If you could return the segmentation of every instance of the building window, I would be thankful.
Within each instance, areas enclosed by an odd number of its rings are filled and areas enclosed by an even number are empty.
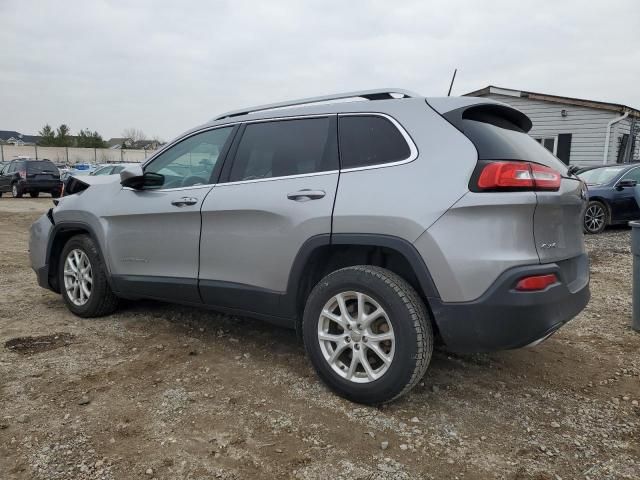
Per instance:
[[[558,137],[555,136],[551,137],[534,137],[535,140],[542,145],[549,151],[555,155],[557,154],[557,138]]]

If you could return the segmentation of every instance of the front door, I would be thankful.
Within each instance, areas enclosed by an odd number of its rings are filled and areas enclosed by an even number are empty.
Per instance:
[[[232,163],[227,160],[220,182],[205,199],[202,210],[202,223],[200,278],[200,292],[204,302],[212,305],[245,310],[261,314],[284,316],[281,300],[288,287],[288,280],[293,262],[303,244],[312,237],[323,236],[328,240],[331,230],[332,212],[338,180],[337,129],[335,116],[250,122],[239,133],[240,137]]]
[[[640,219],[640,208],[635,195],[635,187],[625,187],[617,185],[624,180],[634,180],[640,184],[640,166],[630,170],[626,173],[616,182],[614,199],[612,203],[612,216],[615,221],[626,220],[636,220]]]
[[[105,224],[107,257],[111,262],[111,272],[116,290],[122,295],[146,297],[193,303],[200,302],[197,286],[201,219],[200,210],[206,197],[212,189],[218,163],[231,137],[233,126],[204,131],[187,137],[150,161],[144,168],[144,172],[154,172],[164,175],[164,183],[161,187],[150,190],[134,190],[126,187],[119,189],[102,217]]]

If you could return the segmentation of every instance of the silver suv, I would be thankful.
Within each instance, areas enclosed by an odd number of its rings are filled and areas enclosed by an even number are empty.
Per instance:
[[[409,391],[420,380],[429,365],[435,337],[453,351],[476,352],[523,347],[544,340],[583,309],[589,300],[589,275],[581,222],[586,200],[586,187],[555,157],[526,134],[532,122],[517,109],[483,98],[427,98],[394,88],[314,98],[229,112],[175,139],[143,165],[122,171],[119,183],[111,177],[80,177],[71,181],[59,203],[31,227],[30,257],[40,285],[60,293],[73,314],[90,318],[114,312],[120,299],[158,299],[255,317],[298,330],[318,375],[337,393],[357,402],[375,404],[390,401]]]

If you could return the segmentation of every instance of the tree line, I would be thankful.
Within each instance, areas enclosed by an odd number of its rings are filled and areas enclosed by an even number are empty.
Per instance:
[[[38,133],[41,138],[38,142],[38,145],[43,146],[73,147],[100,148],[105,148],[107,145],[100,134],[96,131],[92,131],[87,128],[80,130],[76,136],[72,136],[70,129],[66,124],[61,124],[55,131],[48,123]]]

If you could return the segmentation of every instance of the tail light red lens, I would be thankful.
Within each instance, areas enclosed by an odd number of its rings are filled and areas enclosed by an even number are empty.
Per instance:
[[[519,291],[538,291],[546,289],[549,286],[554,284],[558,282],[558,277],[554,274],[547,274],[543,275],[530,276],[525,277],[518,281],[515,288]]]
[[[561,181],[561,174],[551,168],[531,162],[515,161],[494,161],[485,163],[481,167],[481,171],[477,178],[477,189],[481,191],[522,190],[541,190],[556,191],[559,189]]]
[[[20,177],[20,178],[25,179],[26,179],[27,173],[26,175],[26,170],[19,170],[18,173]]]

